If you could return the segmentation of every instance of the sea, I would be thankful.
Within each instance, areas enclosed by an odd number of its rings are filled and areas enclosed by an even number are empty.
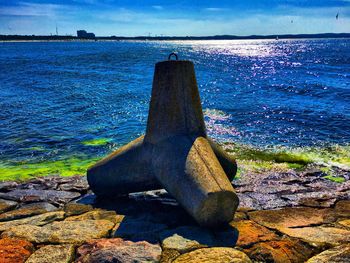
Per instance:
[[[350,39],[285,39],[279,40],[133,41],[0,42],[0,180],[17,179],[55,173],[66,175],[85,172],[87,166],[116,149],[145,133],[155,63],[168,59],[169,53],[176,52],[180,60],[191,60],[194,64],[208,135],[221,143],[232,143],[264,149],[280,148],[287,149],[313,147],[316,152],[318,147],[348,147],[350,142]]]

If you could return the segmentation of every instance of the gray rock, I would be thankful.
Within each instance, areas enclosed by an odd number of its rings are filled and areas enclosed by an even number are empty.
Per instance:
[[[58,190],[69,191],[73,191],[78,192],[85,193],[88,191],[89,187],[86,176],[74,176],[71,181],[61,184],[58,186]]]
[[[34,216],[21,219],[4,222],[0,222],[0,232],[4,231],[12,227],[20,225],[29,225],[42,226],[57,220],[62,220],[64,217],[64,212],[62,211],[58,211],[56,212],[50,212]]]
[[[145,241],[135,242],[129,241],[125,241],[119,238],[114,238],[110,239],[102,239],[89,241],[77,249],[77,255],[78,257],[77,262],[82,263],[109,262],[138,263],[149,262],[159,262],[162,250],[158,244],[151,244]]]
[[[7,211],[16,207],[17,206],[17,202],[7,200],[3,199],[0,199],[0,213],[3,213]]]
[[[41,202],[39,201],[49,202],[55,204],[64,204],[80,196],[80,194],[75,192],[60,191],[54,190],[45,190],[25,189],[17,189],[19,190],[14,190],[7,193],[0,193],[0,198],[1,198],[18,201],[27,202]]]
[[[18,185],[18,183],[10,181],[3,181],[5,182],[0,182],[0,192],[7,192],[11,190],[16,188]]]
[[[22,218],[36,215],[40,214],[57,210],[57,208],[49,203],[44,202],[42,203],[37,203],[29,204],[22,206],[15,210],[10,211],[0,214],[0,221],[6,221],[18,219]]]

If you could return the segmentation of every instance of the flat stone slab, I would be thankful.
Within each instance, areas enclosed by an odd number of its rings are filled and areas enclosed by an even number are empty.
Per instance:
[[[6,193],[0,193],[0,198],[18,201],[25,202],[48,202],[61,205],[67,203],[72,200],[79,197],[81,193],[64,191],[50,190],[46,190],[24,189],[17,189]]]
[[[14,189],[18,186],[18,183],[17,182],[9,181],[3,181],[5,182],[0,182],[0,192],[7,192]]]
[[[57,220],[62,220],[64,217],[64,212],[62,211],[56,211],[54,212],[50,212],[39,215],[34,216],[16,220],[4,222],[0,222],[0,232],[4,231],[12,227],[20,225],[29,225],[42,226],[50,223]]]
[[[13,201],[2,199],[0,199],[0,213],[3,213],[7,211],[16,207],[18,203]]]
[[[276,240],[280,238],[276,235],[276,234],[265,227],[255,223],[254,221],[248,220],[241,220],[243,221],[233,222],[230,224],[237,229],[239,234],[236,246],[242,247],[246,247],[250,246],[255,243],[262,241]]]
[[[64,206],[64,210],[67,217],[72,216],[74,216],[82,214],[90,211],[93,210],[93,207],[90,205],[81,204],[77,203],[69,203]]]
[[[103,239],[93,240],[86,243],[81,246],[77,249],[77,262],[82,263],[109,262],[121,262],[125,263],[144,262],[159,262],[162,253],[161,247],[157,244],[151,244],[145,241],[136,242],[128,241],[118,238],[112,238],[110,239]]]
[[[350,228],[350,219],[345,219],[347,220],[342,220],[337,223],[339,224],[346,227]]]
[[[251,219],[261,225],[265,226],[269,228],[276,229],[292,227],[300,227],[334,222],[335,218],[333,216],[334,212],[330,209],[320,209],[305,207],[298,208],[285,208],[277,210],[266,210],[250,212],[248,214]]]
[[[298,240],[282,239],[284,240],[269,241],[265,242],[261,242],[254,244],[251,248],[243,250],[253,261],[258,262],[267,262],[284,263],[305,262],[315,251],[310,247],[303,243]]]
[[[74,258],[75,250],[74,246],[70,244],[65,244],[67,245],[50,245],[44,246],[35,251],[28,259],[25,263],[41,263],[45,262],[60,263],[68,263],[73,262]]]
[[[335,211],[337,215],[341,217],[345,217],[350,218],[350,200],[344,200],[337,202],[337,203],[335,207]]]
[[[281,195],[282,198],[289,201],[289,203],[295,206],[299,206],[320,207],[330,207],[334,205],[336,201],[340,198],[346,198],[347,194],[347,193],[332,192],[326,191],[321,191],[304,193],[300,193],[285,195]]]
[[[167,230],[161,233],[160,234],[160,238],[163,249],[169,249],[178,251],[181,254],[189,252],[196,249],[205,247],[214,246],[216,242],[213,234],[207,229],[194,226],[184,226],[171,230]]]
[[[75,179],[70,181],[59,185],[57,188],[59,190],[74,192],[86,193],[88,191],[89,187],[87,180],[85,176],[76,176],[73,178]]]
[[[188,253],[181,255],[174,260],[173,263],[208,263],[212,262],[219,263],[250,263],[252,262],[246,254],[238,250],[231,248],[216,247],[214,248],[206,248],[198,249]]]
[[[24,263],[34,250],[34,246],[29,242],[25,240],[10,238],[2,238],[4,239],[0,239],[0,262],[3,263]]]
[[[336,263],[346,263],[350,262],[350,244],[344,244],[346,245],[342,245],[326,250],[319,254],[309,259],[306,263],[331,263],[329,262]]]
[[[14,237],[24,239],[37,244],[44,243],[58,244],[63,243],[80,244],[88,240],[96,238],[106,237],[109,235],[109,231],[113,228],[114,224],[107,220],[87,220],[83,221],[66,221],[54,222],[45,226],[41,227],[30,225],[21,225],[13,227],[9,229],[2,233],[1,237]]]
[[[298,238],[314,246],[323,246],[328,245],[335,246],[344,243],[350,242],[350,231],[348,230],[332,227],[304,227],[302,228],[279,228],[279,231],[289,236],[293,237]]]
[[[66,221],[75,221],[94,220],[108,220],[115,224],[118,223],[119,223],[123,220],[124,216],[122,215],[117,215],[115,211],[108,211],[100,209],[98,209],[84,213],[80,215],[67,217],[65,220]]]
[[[51,204],[46,202],[41,202],[43,203],[39,203],[27,204],[15,210],[10,211],[0,214],[0,221],[6,221],[18,219],[22,218],[36,215],[57,210],[57,208]]]

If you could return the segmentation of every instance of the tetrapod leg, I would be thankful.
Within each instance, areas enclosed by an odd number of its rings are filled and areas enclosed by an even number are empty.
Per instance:
[[[150,158],[151,158],[151,154],[147,148],[143,146],[143,135],[135,140],[117,150],[88,169],[87,174],[87,179],[92,190],[97,196],[106,197],[114,197],[128,194],[128,193],[161,188],[158,182],[155,178],[152,172]]]
[[[208,141],[203,137],[198,137],[194,139],[187,136],[176,136],[160,143],[155,146],[152,156],[152,161],[155,176],[164,187],[187,211],[199,224],[206,226],[218,225],[231,221],[238,206],[238,199],[230,182],[215,155]]]

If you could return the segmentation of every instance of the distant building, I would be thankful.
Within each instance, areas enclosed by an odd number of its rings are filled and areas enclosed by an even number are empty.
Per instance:
[[[77,37],[80,38],[92,39],[95,38],[95,34],[93,33],[89,33],[84,30],[78,30],[77,33]]]

